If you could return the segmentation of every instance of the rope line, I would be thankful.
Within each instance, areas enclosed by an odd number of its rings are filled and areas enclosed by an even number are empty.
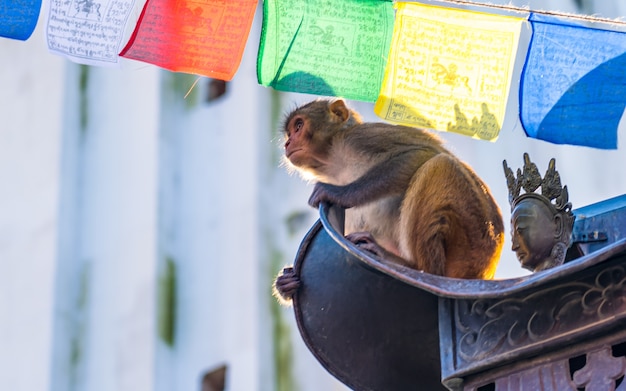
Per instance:
[[[532,10],[526,7],[519,7],[511,5],[502,5],[490,3],[475,2],[464,0],[437,0],[443,3],[450,3],[460,5],[470,5],[503,10],[528,13],[529,12],[546,15],[568,18],[597,23],[604,23],[622,26],[626,26],[626,21],[616,19],[602,18],[589,15],[584,15],[561,12],[557,11],[537,10]]]

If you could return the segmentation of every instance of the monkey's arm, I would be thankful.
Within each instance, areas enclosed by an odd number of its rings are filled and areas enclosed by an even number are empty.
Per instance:
[[[326,202],[346,208],[362,205],[393,194],[400,194],[404,193],[413,176],[422,164],[438,153],[432,150],[409,150],[393,156],[376,165],[355,181],[345,186],[338,186],[320,182],[316,184],[309,200],[310,205],[317,208],[321,202]]]

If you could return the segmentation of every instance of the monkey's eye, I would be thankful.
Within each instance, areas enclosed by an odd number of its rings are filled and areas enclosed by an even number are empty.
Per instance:
[[[304,123],[303,119],[299,118],[297,118],[294,123],[294,130],[297,132],[301,130],[304,124]]]

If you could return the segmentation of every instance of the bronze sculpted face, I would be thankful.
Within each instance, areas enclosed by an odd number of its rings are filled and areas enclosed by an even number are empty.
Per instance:
[[[535,197],[526,197],[518,202],[512,212],[511,220],[512,248],[521,264],[525,268],[532,271],[544,270],[562,263],[564,259],[566,248],[560,249],[559,243],[565,242],[563,235],[563,221],[553,208],[541,200]]]
[[[504,160],[503,164],[509,190],[509,199],[511,206],[511,223],[512,249],[523,267],[532,271],[539,271],[563,264],[568,247],[571,245],[571,236],[574,220],[574,216],[571,211],[571,205],[568,201],[567,186],[561,188],[560,178],[555,169],[555,162],[553,158],[550,162],[548,170],[542,179],[534,163],[530,161],[528,154],[524,154],[525,163],[523,172],[518,168],[516,178]],[[541,186],[541,195],[534,192]],[[522,187],[527,193],[520,195]],[[552,203],[553,198],[556,202]]]

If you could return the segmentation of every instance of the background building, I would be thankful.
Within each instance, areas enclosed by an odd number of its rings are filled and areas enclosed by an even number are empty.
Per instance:
[[[300,340],[290,308],[279,308],[269,293],[275,274],[294,258],[299,242],[318,215],[306,203],[311,187],[280,166],[279,122],[286,111],[313,96],[281,93],[257,85],[255,69],[261,14],[259,9],[240,69],[222,97],[210,100],[211,80],[202,77],[186,99],[196,76],[170,73],[149,65],[127,62],[123,70],[76,65],[47,51],[43,37],[43,19],[28,42],[0,39],[0,344],[0,389],[16,391],[133,391],[208,390],[212,372],[217,378],[225,365],[227,391],[277,390],[345,390],[315,360]],[[523,152],[528,152],[543,172],[553,156],[575,208],[626,193],[625,152],[555,145],[527,138],[519,125],[504,130],[495,144],[452,134],[443,134],[452,150],[473,166],[494,192],[508,223],[509,211],[502,162],[505,158],[513,168],[521,166]],[[594,13],[609,17],[626,16],[626,1],[516,0],[514,4],[539,9]],[[499,279],[525,274],[514,257],[508,236],[498,274]],[[375,120],[370,103],[352,103],[367,119]]]

